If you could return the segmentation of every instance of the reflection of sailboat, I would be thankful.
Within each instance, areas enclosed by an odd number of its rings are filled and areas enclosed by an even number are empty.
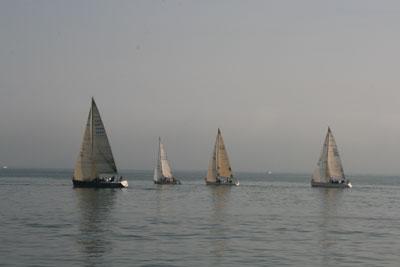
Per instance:
[[[181,182],[173,176],[169,161],[168,161],[166,152],[164,146],[161,142],[161,138],[159,138],[159,147],[157,161],[156,166],[154,170],[154,183],[157,184],[181,184]]]
[[[77,189],[73,191],[76,196],[78,212],[79,212],[79,230],[80,234],[76,235],[77,240],[76,241],[87,262],[86,266],[96,266],[98,262],[103,263],[108,258],[108,254],[112,252],[113,246],[111,242],[112,238],[108,238],[107,236],[112,234],[110,227],[111,223],[111,219],[110,214],[113,209],[116,190],[101,190],[77,188]]]
[[[96,104],[93,98],[92,99],[91,106],[80,152],[74,171],[73,182],[74,187],[85,187],[108,188],[128,187],[128,182],[118,175],[117,169],[105,129]]]
[[[211,158],[208,169],[207,177],[205,179],[207,185],[239,185],[239,181],[233,177],[233,175],[228,156],[224,143],[220,129],[218,131],[215,143],[213,152]]]
[[[318,165],[312,177],[311,184],[314,187],[319,187],[342,188],[351,188],[352,186],[349,180],[346,179],[344,173],[341,161],[335,140],[331,131],[328,126],[328,131],[324,143],[320,158],[318,162]]]
[[[211,208],[212,208],[211,213],[210,224],[214,226],[210,228],[210,235],[214,237],[211,239],[212,243],[210,244],[212,249],[211,253],[214,254],[216,260],[219,261],[223,257],[225,252],[228,248],[227,237],[226,239],[227,233],[232,232],[231,225],[229,221],[229,212],[226,212],[230,202],[230,187],[210,187],[211,191],[211,199],[212,203]],[[219,265],[219,262],[214,262],[209,265]]]
[[[322,189],[317,191],[319,192],[313,196],[317,197],[316,202],[320,204],[320,209],[321,213],[317,217],[319,221],[315,224],[319,227],[315,234],[318,240],[319,246],[316,246],[319,248],[322,262],[318,265],[323,266],[329,266],[332,262],[331,257],[333,252],[334,253],[338,251],[334,251],[340,242],[339,239],[341,238],[336,234],[331,233],[341,231],[343,225],[341,225],[342,220],[338,219],[338,206],[340,206],[342,202],[343,191],[339,190],[334,190],[327,188],[322,188]]]

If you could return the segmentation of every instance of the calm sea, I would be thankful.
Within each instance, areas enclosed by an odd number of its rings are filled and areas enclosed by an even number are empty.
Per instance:
[[[8,170],[0,170],[0,266],[264,266],[400,266],[400,177],[357,176],[351,177],[354,187],[347,190],[310,188],[308,175],[238,173],[241,185],[237,187],[216,187],[203,185],[203,172],[176,172],[183,184],[179,186],[152,185],[152,172],[142,171],[126,172],[130,185],[129,189],[73,189],[70,182],[71,171],[37,170]]]

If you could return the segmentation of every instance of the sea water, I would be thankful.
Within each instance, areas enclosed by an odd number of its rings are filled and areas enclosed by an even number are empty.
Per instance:
[[[350,189],[334,189],[310,188],[309,174],[271,174],[237,173],[241,186],[205,186],[203,178],[206,172],[176,172],[176,176],[183,181],[181,186],[153,185],[151,171],[125,171],[129,181],[129,189],[73,189],[71,181],[72,170],[15,170],[9,169],[0,171],[0,266],[231,266],[400,266],[400,177],[368,176],[355,176],[350,178],[354,187]]]

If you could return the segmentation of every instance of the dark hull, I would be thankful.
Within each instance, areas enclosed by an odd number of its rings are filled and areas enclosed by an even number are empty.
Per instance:
[[[319,182],[311,181],[311,186],[314,187],[332,188],[350,188],[352,187],[349,181],[347,181],[344,183],[337,183],[323,182]]]
[[[121,182],[117,182],[93,181],[82,181],[72,180],[73,182],[73,187],[78,188],[124,188],[123,184]]]
[[[237,181],[232,181],[232,183],[226,182],[210,182],[206,180],[205,183],[206,181],[206,185],[210,185],[223,186],[238,186],[239,184],[239,182]]]
[[[181,183],[180,181],[175,179],[176,180],[170,181],[167,180],[167,181],[158,180],[160,181],[154,181],[154,184],[158,184],[163,185],[163,184],[174,185],[180,185]]]

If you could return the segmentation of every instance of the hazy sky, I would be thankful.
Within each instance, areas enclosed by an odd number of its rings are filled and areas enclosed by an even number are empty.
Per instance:
[[[328,124],[333,129],[346,173],[367,173],[400,174],[400,1],[295,1],[152,1],[148,0],[138,1],[30,1],[2,0],[0,4],[0,162],[11,167],[52,167],[73,168],[79,151],[91,97],[95,97],[108,133],[119,169],[153,169],[158,135],[162,136],[173,168],[183,170],[202,170],[207,168],[217,128],[221,127],[234,171],[267,171],[312,172],[317,162]]]

